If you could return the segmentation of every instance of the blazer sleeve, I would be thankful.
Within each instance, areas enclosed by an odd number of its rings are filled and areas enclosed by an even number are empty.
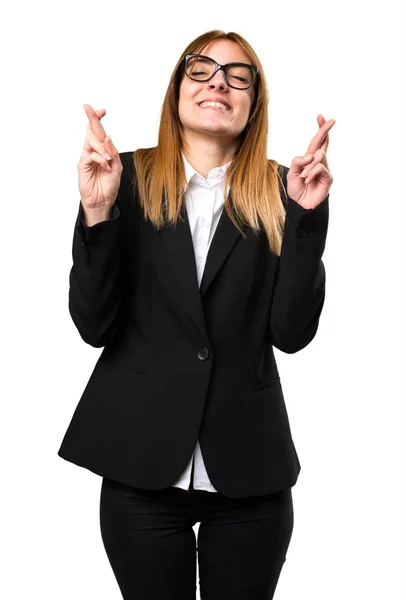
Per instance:
[[[284,188],[280,193],[286,209],[286,217],[281,252],[278,260],[276,278],[270,314],[270,329],[269,333],[270,343],[283,352],[290,353],[298,352],[309,344],[316,334],[325,299],[325,289],[326,275],[322,257],[325,247],[329,215],[329,194],[315,209],[306,209],[287,195],[287,173],[289,169],[281,164],[283,171],[282,177]]]
[[[123,266],[124,259],[123,255],[122,206],[129,192],[128,174],[124,172],[125,164],[120,152],[123,168],[118,195],[110,213],[110,218],[89,227],[85,224],[83,207],[80,201],[78,213],[74,229],[72,251],[73,264],[69,277],[69,310],[71,317],[83,340],[95,348],[105,346],[113,337],[120,323],[125,317],[124,300],[129,291]]]

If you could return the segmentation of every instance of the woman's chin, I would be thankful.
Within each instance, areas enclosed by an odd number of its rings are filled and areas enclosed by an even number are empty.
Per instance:
[[[204,122],[206,123],[201,123],[198,127],[198,129],[204,133],[223,134],[229,134],[230,132],[228,127],[221,123],[217,122]]]
[[[188,126],[184,127],[184,134],[187,134],[188,130],[195,135],[197,134],[206,135],[219,136],[223,137],[225,136],[234,138],[238,134],[230,130],[230,127],[222,123],[211,121],[207,121],[196,123],[190,123]]]

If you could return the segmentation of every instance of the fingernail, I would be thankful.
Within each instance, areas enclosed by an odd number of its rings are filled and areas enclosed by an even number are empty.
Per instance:
[[[306,169],[304,169],[301,174],[300,176],[303,178],[307,176],[308,172],[308,170]]]
[[[305,160],[310,159],[308,158],[313,158],[313,155],[311,154],[307,154],[302,158]]]
[[[112,159],[112,157],[106,152],[104,155],[104,157],[108,160]]]

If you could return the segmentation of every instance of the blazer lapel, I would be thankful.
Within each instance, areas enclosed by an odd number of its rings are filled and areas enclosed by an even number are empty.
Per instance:
[[[241,235],[235,227],[229,217],[225,209],[223,209],[209,249],[201,282],[200,289],[200,296],[203,297],[219,270]]]
[[[186,208],[183,204],[181,215],[183,220],[178,220],[176,227],[166,226],[159,231],[173,266],[173,271],[185,302],[188,312],[200,331],[208,338],[202,303],[202,298],[209,288],[219,270],[241,235],[229,218],[225,208],[223,210],[213,237],[208,253],[202,278],[200,288],[198,282],[194,249]]]

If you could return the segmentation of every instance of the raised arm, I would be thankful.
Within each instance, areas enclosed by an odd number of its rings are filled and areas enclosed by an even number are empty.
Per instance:
[[[286,209],[286,218],[281,253],[278,262],[278,267],[269,324],[269,341],[278,349],[287,353],[298,352],[310,343],[316,334],[325,298],[325,289],[326,275],[322,257],[324,251],[328,227],[329,207],[329,194],[315,209],[306,209],[288,196],[282,194]],[[289,169],[283,165],[283,180],[286,191],[286,176]]]
[[[120,221],[120,203],[127,192],[126,177],[122,177],[123,167],[119,153],[105,133],[100,121],[102,111],[95,112],[89,105],[84,105],[89,120],[87,134],[81,159],[78,164],[79,178],[79,187],[81,198],[74,230],[72,251],[73,263],[69,278],[69,308],[70,314],[83,340],[94,347],[102,347],[112,338],[123,315],[122,307],[127,288],[122,267],[122,241]]]

